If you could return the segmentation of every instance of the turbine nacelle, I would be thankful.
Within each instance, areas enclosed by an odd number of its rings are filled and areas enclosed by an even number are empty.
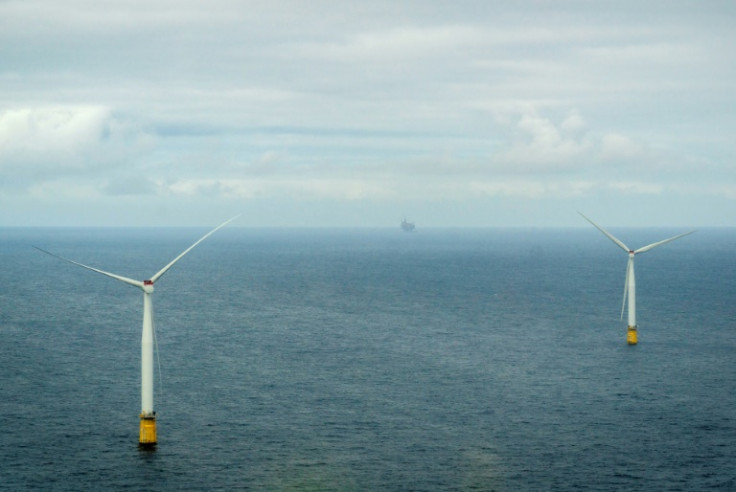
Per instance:
[[[149,280],[144,280],[143,283],[142,289],[145,293],[149,294],[153,293],[154,289],[154,285],[153,281]]]

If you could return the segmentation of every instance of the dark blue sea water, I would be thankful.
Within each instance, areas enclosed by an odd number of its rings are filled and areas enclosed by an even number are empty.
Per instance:
[[[0,229],[0,488],[7,490],[370,490],[374,491],[535,490],[736,490],[736,230],[707,229],[637,257],[639,346],[626,346],[626,325],[619,318],[627,256],[594,228],[451,230],[263,230],[227,227],[198,246],[157,283],[154,302],[162,375],[155,378],[159,444],[153,453],[137,448],[142,297],[139,290],[37,252],[33,244],[96,267],[138,279],[148,278],[200,236],[206,229]],[[612,230],[628,244],[637,247],[682,232],[678,230]]]

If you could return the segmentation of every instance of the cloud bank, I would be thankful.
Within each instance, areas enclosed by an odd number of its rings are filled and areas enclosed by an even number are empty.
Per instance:
[[[593,209],[607,223],[630,219],[633,210],[651,210],[651,221],[730,225],[736,191],[732,111],[735,78],[733,6],[709,4],[695,8],[687,2],[619,3],[604,16],[595,7],[575,2],[495,4],[463,1],[451,6],[432,2],[359,2],[352,4],[287,2],[243,5],[239,2],[129,2],[107,6],[82,1],[58,2],[0,2],[0,191],[0,224],[103,223],[113,216],[120,225],[168,223],[178,210],[196,221],[201,209],[229,216],[234,208],[278,225],[339,225],[359,217],[368,225],[384,224],[410,212],[426,224],[457,223],[437,208],[463,209],[462,225],[506,225],[505,212],[521,225],[549,225],[552,209],[560,214],[550,225],[575,223],[575,208]]]

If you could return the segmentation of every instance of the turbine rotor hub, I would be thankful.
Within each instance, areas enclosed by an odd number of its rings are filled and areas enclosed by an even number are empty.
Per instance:
[[[151,294],[154,290],[153,283],[151,280],[145,280],[143,283],[143,288],[144,292]]]

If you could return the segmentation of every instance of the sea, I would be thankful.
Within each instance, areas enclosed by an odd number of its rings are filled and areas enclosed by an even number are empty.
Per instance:
[[[736,228],[704,229],[636,257],[638,345],[626,344],[626,316],[620,320],[627,255],[592,226],[576,228],[558,228],[401,229],[267,229],[227,226],[200,244],[157,281],[153,298],[157,347],[155,383],[158,441],[155,451],[138,449],[142,291],[40,252],[33,245],[111,273],[146,280],[205,233],[207,228],[0,228],[0,490],[104,490],[159,491],[206,490],[299,491],[667,491],[736,490]],[[635,248],[685,231],[671,228],[611,229],[612,233]]]

